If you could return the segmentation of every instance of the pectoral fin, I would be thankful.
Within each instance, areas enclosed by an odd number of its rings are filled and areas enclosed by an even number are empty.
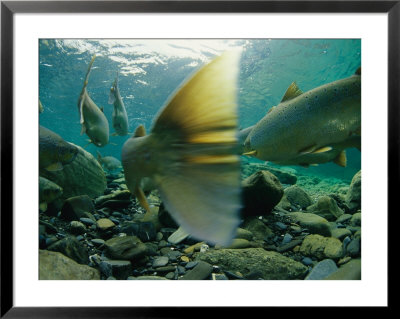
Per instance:
[[[81,128],[81,129],[80,135],[84,135],[82,134],[86,133],[86,127],[84,123],[82,123]]]
[[[242,154],[242,155],[251,156],[255,156],[257,153],[257,151],[255,150],[248,152]]]
[[[91,144],[92,144],[92,141],[90,140],[87,141],[89,142],[82,147],[85,148]]]
[[[144,209],[145,207],[146,212],[151,213],[150,207],[148,203],[144,193],[141,188],[137,186],[134,191],[134,194],[138,200],[140,204]]]
[[[331,148],[333,147],[327,146],[325,146],[313,151],[312,153],[314,154],[327,152],[333,149]]]
[[[299,155],[302,155],[312,153],[315,149],[315,145],[312,145],[300,150],[299,153]]]
[[[115,95],[113,89],[114,88],[111,88],[108,101],[108,104],[113,104],[115,101],[116,100]]]
[[[81,98],[79,102],[79,106],[80,120],[80,124],[83,124],[84,122],[83,108],[84,102],[84,96],[81,96]]]
[[[313,145],[308,147],[307,147],[299,151],[299,155],[311,154],[315,154],[319,153],[328,152],[328,151],[332,150],[332,148],[331,146],[327,146],[321,147],[316,149],[315,147],[317,146]]]
[[[46,167],[46,170],[49,171],[53,172],[54,171],[59,171],[63,169],[63,166],[61,162],[57,162],[55,163],[54,163]]]

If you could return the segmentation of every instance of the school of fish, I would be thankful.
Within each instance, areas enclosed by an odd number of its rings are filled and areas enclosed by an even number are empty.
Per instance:
[[[288,88],[279,105],[272,107],[259,122],[243,130],[238,130],[237,89],[240,56],[240,52],[226,52],[198,70],[173,93],[158,113],[148,134],[141,124],[122,146],[121,161],[111,156],[102,156],[97,150],[97,159],[106,170],[111,171],[123,167],[127,187],[150,215],[151,209],[143,189],[145,183],[158,189],[165,207],[180,226],[181,230],[197,238],[214,244],[229,245],[234,237],[240,221],[239,211],[241,207],[240,155],[253,156],[261,160],[274,162],[283,165],[297,165],[308,166],[332,161],[341,166],[346,166],[345,149],[355,147],[361,150],[361,67],[352,76],[324,85],[303,93],[294,82]],[[109,143],[109,123],[102,109],[90,98],[87,88],[92,67],[96,56],[94,55],[89,64],[78,102],[78,108],[82,134],[86,134],[95,146],[103,147]],[[39,152],[39,166],[47,170],[59,170],[72,161],[76,155],[76,149],[55,133],[40,125]],[[112,135],[125,136],[129,134],[128,116],[118,86],[118,72],[110,90],[108,103],[113,104],[112,125],[115,131]],[[42,205],[58,196],[63,190],[51,185],[52,192],[47,196],[41,193]],[[41,179],[40,183],[48,188],[51,182]],[[45,109],[39,99],[39,113]]]

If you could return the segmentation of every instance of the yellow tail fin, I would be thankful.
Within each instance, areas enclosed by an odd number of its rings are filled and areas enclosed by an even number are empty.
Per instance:
[[[163,169],[155,178],[165,205],[167,209],[185,231],[198,238],[213,243],[229,245],[235,233],[239,222],[240,196],[240,167],[239,156],[235,154],[237,143],[237,115],[236,94],[239,54],[235,52],[230,52],[222,55],[201,69],[187,82],[179,89],[159,115],[151,133],[160,141],[168,141],[168,147],[165,154],[165,159],[172,158],[163,162]]]

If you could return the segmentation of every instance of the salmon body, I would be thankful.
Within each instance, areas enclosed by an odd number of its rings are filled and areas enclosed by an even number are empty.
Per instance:
[[[300,91],[294,83],[289,88],[280,104],[272,108],[254,127],[246,139],[244,147],[246,152],[260,159],[277,163],[306,165],[320,163],[336,159],[345,147],[360,147],[361,115],[361,76],[357,73],[350,77],[326,84],[304,93]],[[320,155],[327,152],[331,153]]]
[[[74,160],[78,152],[77,148],[67,142],[60,136],[54,132],[42,126],[39,126],[39,169],[45,169],[49,171],[58,171],[63,169],[63,165],[68,164]]]
[[[116,158],[112,156],[105,156],[103,157],[97,150],[97,159],[100,164],[107,170],[109,171],[113,171],[121,168],[122,166],[120,161]]]
[[[124,136],[128,134],[128,118],[126,110],[121,96],[119,91],[118,84],[118,74],[110,90],[109,100],[108,103],[114,105],[114,109],[112,115],[112,124],[118,136]]]
[[[85,80],[78,102],[78,109],[80,114],[81,134],[86,133],[89,138],[93,144],[99,147],[102,147],[108,144],[109,138],[109,127],[107,119],[103,112],[93,101],[90,97],[87,90],[87,86],[92,66],[96,56],[93,57],[89,65]]]

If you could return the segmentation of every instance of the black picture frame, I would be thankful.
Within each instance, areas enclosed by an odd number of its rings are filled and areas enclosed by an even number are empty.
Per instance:
[[[175,307],[168,308],[94,307],[57,307],[53,308],[41,307],[14,307],[13,300],[13,215],[13,93],[13,21],[15,13],[121,13],[126,12],[149,13],[202,13],[244,12],[249,13],[263,12],[270,13],[388,13],[388,19],[388,171],[388,202],[389,212],[393,205],[394,199],[397,194],[396,187],[399,177],[399,130],[400,65],[399,61],[400,53],[400,0],[394,1],[1,1],[1,8],[1,249],[1,317],[10,318],[97,318],[168,317],[174,318],[193,314],[193,310]],[[387,304],[390,305],[390,297]]]

